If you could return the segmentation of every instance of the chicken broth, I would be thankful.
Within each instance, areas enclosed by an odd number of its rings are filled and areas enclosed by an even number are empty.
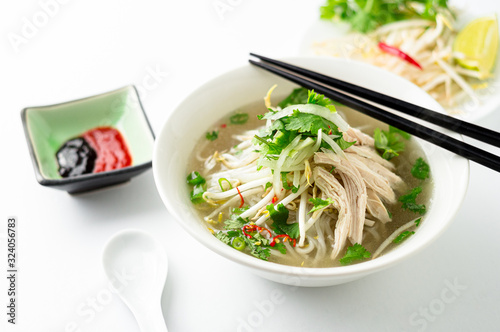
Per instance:
[[[397,240],[419,229],[411,222],[421,217],[424,221],[422,206],[428,207],[433,189],[431,178],[420,179],[411,174],[417,159],[425,157],[421,148],[413,138],[404,141],[405,150],[390,160],[394,167],[381,160],[382,165],[375,165],[363,153],[375,151],[366,135],[356,133],[359,141],[365,140],[366,145],[356,145],[343,150],[349,162],[335,154],[327,143],[334,140],[333,149],[345,143],[330,128],[331,122],[324,122],[328,126],[315,137],[304,131],[293,139],[280,155],[273,155],[275,146],[268,146],[270,139],[260,145],[255,135],[263,136],[263,127],[280,120],[270,119],[259,120],[257,116],[267,112],[266,106],[260,101],[242,107],[214,124],[200,139],[188,165],[188,172],[199,172],[198,177],[192,173],[188,177],[192,200],[203,223],[222,241],[238,250],[268,261],[287,265],[309,267],[330,267],[359,263],[370,259],[384,241],[403,225],[408,225],[406,233],[399,236]],[[388,132],[388,126],[344,106],[336,106],[337,111],[351,126],[372,137],[377,127]],[[342,170],[345,165],[353,168],[357,160],[370,166],[380,178],[353,183],[349,170]],[[416,188],[421,188],[415,199],[408,204],[413,210],[403,208],[398,198],[411,192]],[[313,134],[317,119],[314,114],[297,112],[288,117],[301,116],[305,127],[310,122]],[[283,132],[287,133],[287,128],[292,128],[298,120],[281,118],[283,122],[291,121],[283,126]],[[336,186],[340,185],[347,188],[330,189],[334,196],[325,196],[330,183]],[[365,194],[350,194],[352,187],[347,187],[350,182]],[[354,175],[369,172],[362,164],[358,169],[353,171]],[[387,252],[401,244],[392,242],[382,252]],[[397,184],[386,185],[386,176],[392,177]],[[386,189],[389,199],[385,198],[377,184]],[[297,160],[295,165],[289,161],[299,157],[301,153],[305,156],[303,160]],[[240,114],[248,114],[248,121],[232,121],[246,118]],[[376,205],[379,219],[371,213]],[[281,202],[285,202],[286,212],[280,206]],[[279,132],[275,132],[274,139],[281,137]],[[395,176],[388,174],[392,166]],[[386,210],[387,216],[380,210],[383,206]],[[287,213],[286,223],[282,220]],[[322,164],[322,158],[329,160]],[[387,174],[383,177],[377,171]],[[279,172],[279,177],[275,176],[275,171]],[[355,251],[354,259],[349,259]]]

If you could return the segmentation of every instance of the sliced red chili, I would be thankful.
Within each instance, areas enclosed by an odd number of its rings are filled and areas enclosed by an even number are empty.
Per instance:
[[[262,235],[262,232],[266,232],[268,233],[268,237],[271,238],[272,236],[272,235],[271,231],[264,227],[262,227],[255,225],[245,225],[242,229],[243,233],[249,238],[253,237],[252,236],[252,235],[248,233],[253,232],[260,232],[258,233]]]
[[[226,128],[227,126],[227,124],[222,124],[221,126],[222,128]]]
[[[284,234],[280,234],[280,235],[275,236],[270,244],[270,246],[274,247],[276,244],[277,243],[276,240],[280,238],[283,238],[283,242],[289,241],[292,242],[292,243],[295,248],[296,244],[296,239],[292,239],[289,235]]]
[[[379,42],[378,45],[379,48],[386,53],[394,55],[411,64],[415,66],[421,70],[423,69],[420,64],[407,54],[401,50],[396,47],[388,45],[383,42]]]
[[[278,201],[278,197],[276,196],[274,196],[272,200],[272,202],[273,204],[277,202]]]
[[[239,208],[242,208],[243,207],[245,202],[243,197],[238,187],[236,187],[236,188],[241,200],[241,204],[240,204]]]

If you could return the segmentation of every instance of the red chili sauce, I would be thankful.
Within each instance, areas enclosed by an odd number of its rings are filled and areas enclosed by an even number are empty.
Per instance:
[[[82,136],[96,152],[97,156],[93,171],[95,173],[117,169],[130,166],[132,162],[132,159],[127,147],[121,134],[118,130],[110,127],[99,127],[85,132]]]
[[[63,144],[56,154],[59,167],[59,174],[63,177],[71,177],[91,173],[97,173],[126,167],[132,165],[132,159],[127,146],[120,132],[112,127],[97,127],[84,133],[79,137],[69,140]]]

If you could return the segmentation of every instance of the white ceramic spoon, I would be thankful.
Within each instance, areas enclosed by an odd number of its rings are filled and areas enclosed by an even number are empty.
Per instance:
[[[124,230],[113,236],[106,245],[103,254],[103,261],[104,269],[112,285],[116,286],[117,293],[128,306],[134,315],[142,332],[167,332],[166,326],[161,307],[161,297],[166,279],[168,268],[167,256],[163,247],[157,240],[145,232],[137,230]],[[119,284],[117,276],[121,276]]]

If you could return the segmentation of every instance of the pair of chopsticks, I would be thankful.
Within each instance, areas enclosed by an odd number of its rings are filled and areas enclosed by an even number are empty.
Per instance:
[[[310,90],[313,89],[329,98],[392,126],[421,138],[456,154],[494,170],[500,173],[500,157],[429,128],[365,102],[357,98],[362,98],[434,124],[458,133],[495,146],[500,148],[500,133],[436,112],[347,82],[283,62],[252,53],[249,54],[261,61],[248,60],[250,63],[280,76]],[[352,96],[345,94],[344,92],[351,94]]]

